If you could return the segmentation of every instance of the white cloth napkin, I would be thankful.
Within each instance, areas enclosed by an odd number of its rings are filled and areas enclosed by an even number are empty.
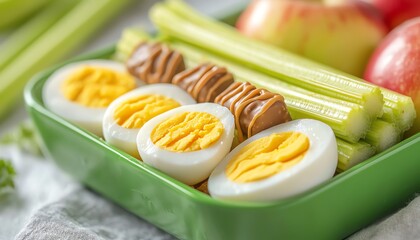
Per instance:
[[[420,195],[412,201],[407,206],[396,213],[383,220],[373,224],[370,226],[356,233],[349,238],[351,240],[363,240],[367,239],[376,240],[395,240],[393,239],[409,240],[420,239]]]
[[[85,240],[106,240],[110,239],[117,240],[170,240],[175,238],[138,217],[133,215],[103,198],[86,189],[79,189],[72,192],[58,201],[42,208],[31,218],[29,222],[15,238],[17,240],[72,240],[76,239]]]

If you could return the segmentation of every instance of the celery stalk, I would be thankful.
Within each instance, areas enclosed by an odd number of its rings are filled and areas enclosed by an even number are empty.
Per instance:
[[[377,119],[371,122],[367,114],[359,105],[325,96],[305,90],[277,80],[265,75],[234,64],[222,59],[203,52],[195,48],[179,42],[170,42],[171,46],[181,52],[194,65],[202,61],[207,61],[227,67],[234,75],[236,80],[249,82],[255,85],[283,95],[289,111],[293,119],[306,118],[310,118],[322,121],[332,127],[336,136],[347,141],[347,149],[359,148],[363,147],[361,154],[357,154],[356,158],[352,158],[351,164],[355,164],[373,155],[372,148],[374,152],[381,152],[394,145],[400,140],[400,132],[393,123],[390,123]],[[366,143],[362,142],[357,143],[364,135]],[[340,154],[340,159],[346,159],[344,154]],[[348,147],[350,143],[355,143],[355,146]]]
[[[172,41],[167,43],[173,48],[182,53],[187,61],[193,62],[194,65],[203,61],[209,61],[218,65],[227,67],[230,72],[234,75],[236,80],[249,82],[257,86],[283,95],[289,111],[293,119],[304,118],[310,118],[322,121],[330,126],[333,130],[335,135],[351,142],[357,142],[366,135],[372,120],[364,109],[360,105],[322,95],[279,81],[274,78],[247,68],[241,66],[186,44]],[[140,42],[148,38],[139,31],[129,29],[123,33],[122,39],[118,44],[117,50],[120,55],[128,56],[136,45]]]
[[[25,0],[0,0],[0,29],[9,28],[14,26],[19,23],[23,20],[27,18],[50,2],[52,0],[29,0],[31,1]]]
[[[383,107],[383,99],[379,87],[363,82],[357,78],[295,55],[275,47],[261,43],[252,39],[248,39],[241,35],[229,26],[212,20],[200,15],[179,1],[170,1],[166,4],[156,4],[151,11],[151,19],[162,33],[167,35],[171,38],[177,39],[202,48],[249,67],[300,87],[309,89],[318,93],[350,102],[362,105],[373,118],[381,115]]]
[[[382,117],[385,120],[392,123],[395,123],[397,127],[401,133],[406,131],[411,128],[416,117],[416,113],[413,101],[410,97],[397,93],[387,89],[381,89],[384,97],[384,113]]]
[[[360,105],[333,98],[316,93],[279,81],[272,77],[266,75],[222,59],[185,44],[177,42],[171,42],[170,46],[182,53],[187,59],[196,63],[207,61],[226,67],[235,77],[237,81],[249,82],[261,88],[283,95],[289,111],[293,119],[310,118],[324,122],[332,128],[336,136],[351,142],[356,142],[365,136],[371,123],[371,119],[366,111]]]
[[[381,152],[394,145],[399,142],[401,137],[401,133],[397,127],[393,124],[379,119],[373,122],[366,136],[365,141],[376,148],[376,152]]]
[[[174,37],[200,46],[216,52],[219,54],[239,60],[249,53],[245,58],[251,60],[244,63],[248,66],[260,68],[260,65],[268,64],[269,68],[267,72],[278,78],[286,81],[291,79],[286,78],[282,79],[282,74],[277,70],[282,68],[274,63],[276,59],[282,59],[284,64],[289,67],[288,72],[292,78],[310,72],[315,69],[307,69],[311,64],[310,62],[296,61],[296,57],[280,50],[254,41],[241,36],[230,27],[201,15],[180,0],[172,0],[165,3],[166,8],[176,14],[179,19],[189,20],[194,23],[193,28],[191,25],[183,25],[188,30],[180,34],[174,27],[178,26],[175,17],[169,26],[165,25],[162,19],[156,19],[164,29],[170,29],[166,33]],[[383,110],[384,112],[383,119],[396,125],[400,132],[408,130],[412,125],[416,116],[415,108],[412,101],[409,97],[381,88],[384,99],[384,109],[374,109],[379,106],[377,98],[371,96],[367,99],[361,100],[366,102],[362,104],[373,117],[380,116]],[[369,94],[364,88],[368,86],[357,85],[357,81],[362,80],[319,65],[316,68],[323,72],[328,72],[325,76],[319,75],[320,78],[324,77],[331,78],[325,80],[334,82],[335,78],[344,78],[351,86],[347,90],[355,87],[354,91],[361,93]],[[194,34],[201,35],[196,31],[201,28],[204,34],[209,34],[202,38],[197,35],[198,41],[192,38]],[[330,96],[353,102],[352,99],[348,99],[346,95],[336,95],[332,92]],[[307,85],[302,87],[308,87],[312,92],[314,88],[317,92],[316,86]],[[266,62],[264,58],[259,59],[259,54],[263,55],[266,54],[268,59]],[[243,45],[242,51],[235,51]],[[293,63],[298,63],[299,66],[293,66]],[[329,92],[321,92],[326,96]],[[298,81],[291,84],[299,85]],[[266,71],[262,65],[261,71]],[[219,42],[221,44],[218,50],[217,47]],[[379,94],[375,88],[375,94]],[[223,36],[221,39],[216,35]],[[216,43],[214,40],[221,40]],[[346,84],[341,85],[345,88]]]
[[[0,117],[4,115],[13,105],[12,105],[21,95],[22,90],[27,81],[37,72],[49,66],[70,53],[91,35],[109,19],[117,13],[130,0],[84,0],[75,6],[70,12],[66,14],[58,21],[45,33],[37,39],[4,69],[0,74],[0,78],[2,82],[0,86],[0,95],[2,98],[2,104],[0,110]]]
[[[187,60],[194,63],[194,65],[203,61],[209,61],[218,65],[227,67],[230,72],[234,75],[236,80],[249,82],[257,86],[283,95],[289,111],[293,119],[306,118],[310,118],[322,121],[330,126],[333,130],[335,135],[351,142],[357,142],[366,135],[372,120],[364,109],[360,105],[333,98],[316,93],[279,81],[274,78],[247,68],[241,66],[216,56],[184,43],[171,41],[173,42],[167,42],[173,48],[182,53]],[[128,56],[136,45],[140,42],[148,39],[142,32],[134,30],[128,30],[123,33],[122,39],[118,44],[117,52],[121,55]]]
[[[338,154],[338,162],[337,171],[342,172],[347,170],[353,166],[369,158],[375,154],[375,147],[373,147],[367,143],[361,141],[357,143],[350,143],[341,139],[337,138]]]
[[[125,61],[123,60],[127,59],[133,50],[141,41],[150,40],[151,38],[147,33],[139,30],[135,28],[128,28],[123,31],[121,39],[125,40],[123,41],[119,41],[117,44],[117,50],[115,54],[115,58],[118,60]]]
[[[61,1],[55,1],[53,2],[30,20],[24,24],[9,36],[0,46],[0,51],[1,55],[0,62],[0,72],[9,63],[15,58],[27,47],[37,38],[41,35],[75,5],[79,1],[67,0]]]
[[[117,43],[117,50],[116,54],[123,56],[124,56],[124,60],[128,58],[131,53],[135,48],[138,45],[143,41],[147,41],[153,39],[147,33],[136,28],[125,28],[120,39]]]

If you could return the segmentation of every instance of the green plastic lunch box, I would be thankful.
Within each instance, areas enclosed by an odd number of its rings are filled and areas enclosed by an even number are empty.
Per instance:
[[[42,99],[42,89],[47,79],[60,65],[36,75],[25,88],[25,99],[28,111],[41,137],[45,152],[59,167],[90,188],[136,215],[144,219],[180,239],[230,239],[338,239],[346,237],[403,206],[414,197],[414,193],[420,191],[420,133],[367,160],[336,176],[324,183],[300,195],[270,203],[251,203],[223,201],[215,199],[166,175],[108,144],[102,139],[64,120],[44,107]],[[115,47],[111,47],[70,61],[99,58],[109,58],[115,51]]]

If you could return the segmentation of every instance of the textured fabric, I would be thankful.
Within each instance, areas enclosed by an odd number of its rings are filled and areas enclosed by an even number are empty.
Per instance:
[[[175,239],[172,236],[158,229],[149,223],[131,214],[119,207],[99,196],[85,189],[81,189],[73,192],[62,199],[39,210],[31,219],[27,225],[16,237],[17,240],[71,240],[76,239],[85,240],[139,240],[143,239],[152,240],[166,240]]]
[[[52,162],[41,157],[34,156],[30,154],[20,151],[17,147],[13,146],[0,146],[0,158],[6,159],[11,161],[16,171],[16,175],[14,179],[15,189],[9,191],[0,195],[0,240],[12,240],[16,235],[27,223],[38,210],[47,204],[54,202],[78,188],[82,186],[69,176],[58,169],[56,165]]]
[[[363,240],[367,239],[378,240],[384,240],[405,239],[409,240],[413,239],[420,239],[420,196],[418,196],[406,207],[402,209],[398,212],[385,219],[380,222],[374,224],[358,232],[349,238],[351,240]]]

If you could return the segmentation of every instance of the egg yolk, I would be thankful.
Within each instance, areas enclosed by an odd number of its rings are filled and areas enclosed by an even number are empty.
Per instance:
[[[241,149],[231,160],[227,166],[225,172],[229,179],[237,183],[243,183],[252,182],[268,178],[297,164],[302,160],[310,145],[308,137],[302,133],[296,132],[285,132],[283,133],[276,133],[259,139],[250,143]]]
[[[154,144],[163,149],[175,152],[188,152],[201,150],[207,148],[217,141],[218,141],[223,133],[224,129],[223,125],[218,118],[206,112],[185,112],[173,116],[158,124],[153,130],[151,134],[151,139]]]
[[[109,69],[100,67],[88,66],[84,66],[74,71],[63,83],[61,87],[61,91],[66,98],[71,101],[87,107],[98,108],[106,107],[114,100],[121,95],[135,88],[136,86],[134,78],[128,74],[119,72]]]
[[[122,103],[118,106],[114,112],[114,118],[117,123],[122,127],[131,129],[136,128],[141,128],[147,121],[160,114],[172,109],[180,106],[180,104],[176,101],[171,98],[161,95],[152,94],[148,95],[141,95],[128,100]]]

